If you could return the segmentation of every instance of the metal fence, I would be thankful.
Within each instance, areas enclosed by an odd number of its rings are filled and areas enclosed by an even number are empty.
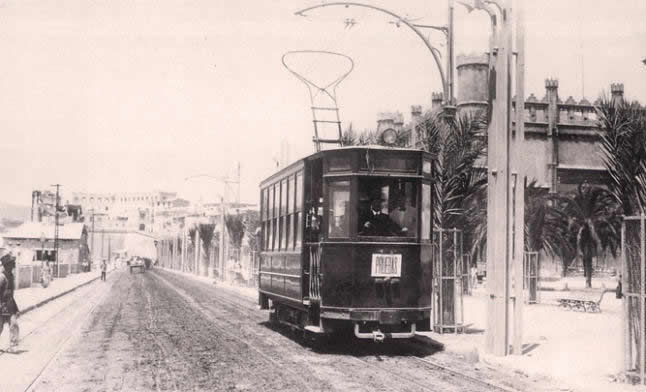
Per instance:
[[[451,332],[455,333],[464,332],[463,287],[464,282],[469,278],[464,268],[463,245],[463,234],[461,230],[453,228],[454,229],[434,229],[433,234],[433,293],[434,298],[433,315],[433,329],[439,333]]]
[[[625,217],[622,226],[622,268],[621,283],[623,290],[623,322],[624,352],[624,367],[627,380],[631,382],[637,381],[641,384],[646,384],[645,369],[645,345],[646,323],[644,312],[646,301],[645,283],[646,277],[646,227],[645,223],[646,215]]]
[[[539,283],[539,252],[524,252],[524,289],[526,290],[525,303],[530,304],[535,304],[540,302],[538,285]]]

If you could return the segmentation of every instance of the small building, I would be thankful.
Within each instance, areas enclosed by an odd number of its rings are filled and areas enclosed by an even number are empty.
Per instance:
[[[58,252],[58,268],[60,268],[60,278],[72,273],[77,273],[83,271],[83,265],[89,266],[89,253],[87,237],[87,229],[83,223],[69,223],[58,226],[58,249],[55,249],[55,225],[41,222],[28,222],[3,234],[4,246],[11,248],[16,255],[19,272],[21,276],[22,287],[26,284],[26,272],[29,265],[33,270],[31,281],[40,281],[39,273],[42,262],[50,260],[54,277],[59,276],[55,263],[56,259],[56,252]]]

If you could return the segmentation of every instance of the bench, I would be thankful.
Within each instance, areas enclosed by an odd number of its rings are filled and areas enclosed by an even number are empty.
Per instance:
[[[557,306],[565,308],[568,310],[596,313],[602,312],[600,306],[605,293],[610,292],[615,292],[615,289],[604,289],[601,293],[601,295],[598,301],[589,300],[585,299],[567,298],[563,298],[557,299],[559,305]]]

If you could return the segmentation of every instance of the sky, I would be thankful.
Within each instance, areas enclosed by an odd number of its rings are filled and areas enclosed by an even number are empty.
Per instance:
[[[259,182],[274,172],[281,144],[288,144],[291,160],[313,153],[313,128],[307,87],[284,68],[280,58],[290,50],[322,50],[338,52],[353,58],[355,68],[336,89],[342,123],[360,130],[376,127],[378,112],[401,111],[408,122],[411,105],[430,106],[430,92],[441,91],[441,83],[434,60],[420,38],[404,26],[397,27],[390,16],[364,8],[327,7],[307,12],[307,17],[293,15],[297,11],[322,2],[287,0],[258,1],[192,0],[0,0],[0,134],[0,171],[5,178],[0,201],[29,206],[31,192],[60,182],[64,198],[73,191],[105,192],[174,191],[192,200],[210,200],[222,193],[222,184],[206,177],[184,180],[199,173],[230,177],[240,162],[242,202],[257,202]],[[559,78],[559,96],[594,99],[613,82],[624,82],[626,96],[646,103],[646,25],[646,2],[642,0],[526,0],[526,94],[544,95],[544,78]],[[483,53],[488,47],[489,22],[486,14],[456,5],[455,53]],[[447,19],[447,0],[375,1],[371,3],[421,24],[444,25]],[[294,62],[312,78],[330,77],[341,65],[312,58]],[[428,38],[446,56],[442,33],[429,31]],[[347,27],[347,18],[356,22]]]

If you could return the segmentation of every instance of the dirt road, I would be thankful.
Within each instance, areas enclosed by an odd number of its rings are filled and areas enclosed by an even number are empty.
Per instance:
[[[543,386],[518,376],[504,374],[480,364],[475,366],[445,353],[439,353],[418,343],[389,342],[378,344],[349,337],[311,344],[287,329],[268,323],[268,312],[257,310],[254,302],[224,289],[160,270],[153,270],[131,275],[124,271],[114,272],[106,284],[97,282],[78,294],[65,305],[53,304],[62,308],[57,315],[34,323],[40,332],[25,337],[22,347],[27,347],[22,354],[0,356],[0,366],[11,360],[17,369],[27,358],[32,365],[32,371],[15,370],[22,376],[9,390],[58,391],[322,391],[472,391],[541,390]]]

